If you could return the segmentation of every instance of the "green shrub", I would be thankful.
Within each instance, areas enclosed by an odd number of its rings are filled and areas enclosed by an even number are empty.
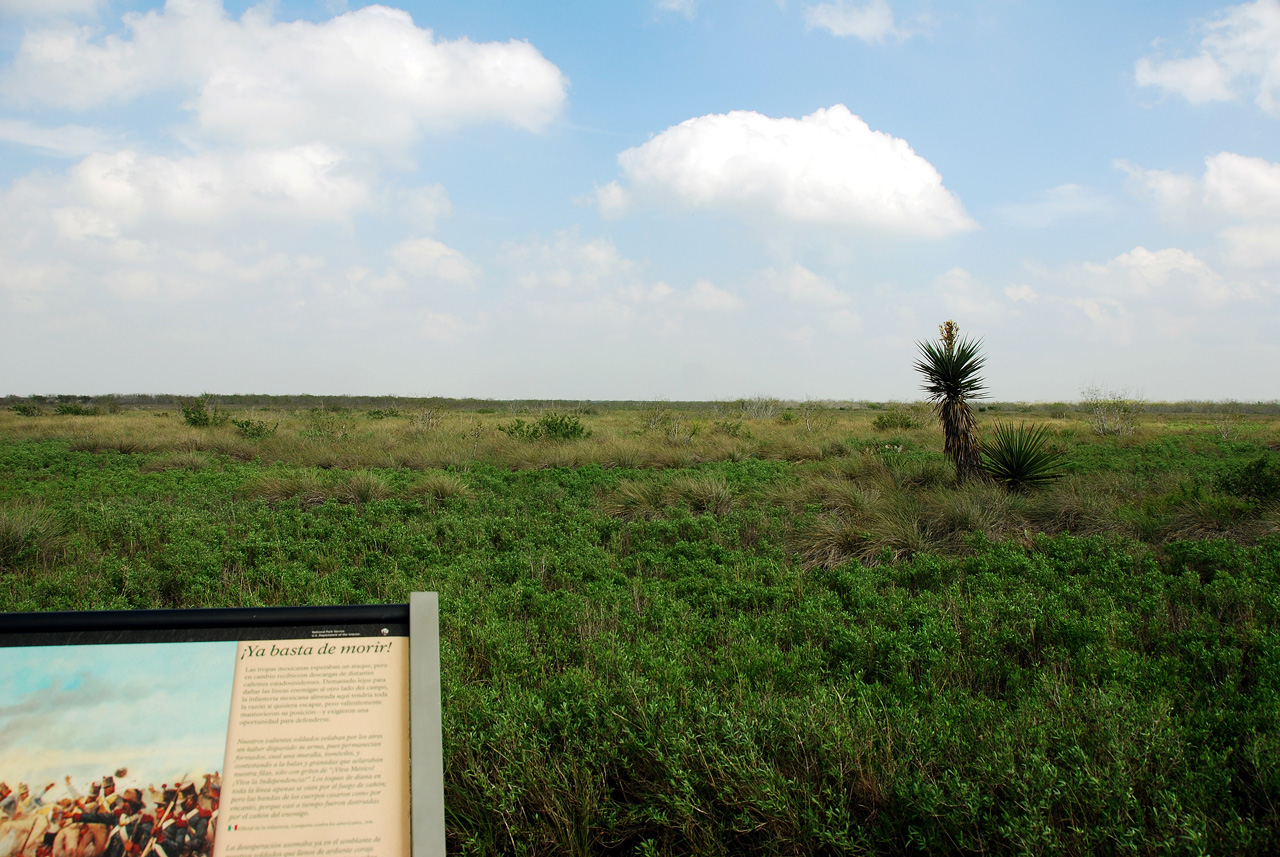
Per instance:
[[[715,421],[713,425],[715,432],[733,438],[743,438],[748,439],[752,436],[749,431],[745,429],[744,424],[741,420],[737,421],[724,420],[722,421]]]
[[[1061,477],[1062,453],[1047,446],[1047,430],[1042,426],[1029,426],[1024,423],[1015,426],[1011,423],[996,423],[990,439],[981,443],[982,467],[987,475],[1010,491],[1020,491],[1043,485]]]
[[[94,416],[100,413],[99,409],[93,406],[89,406],[74,402],[61,402],[55,406],[55,412],[57,415],[80,416]]]
[[[42,415],[43,411],[38,405],[31,403],[20,403],[15,405],[10,406],[10,410],[21,416],[34,417]]]
[[[181,405],[181,412],[186,425],[194,427],[209,427],[222,425],[227,422],[227,415],[219,412],[216,405],[209,402],[209,396],[202,396]]]
[[[877,415],[873,422],[874,428],[879,431],[889,431],[919,428],[921,423],[913,418],[910,413],[902,410],[893,410]]]
[[[231,419],[231,424],[235,426],[240,435],[248,439],[261,439],[274,435],[278,427],[278,423],[269,427],[265,421],[248,419],[241,420]]]
[[[499,425],[498,430],[515,439],[528,441],[545,440],[563,441],[591,437],[591,432],[583,425],[578,417],[572,415],[549,412],[539,417],[535,422],[527,423],[519,418],[506,425]]]
[[[1221,475],[1216,481],[1218,489],[1233,496],[1255,500],[1280,499],[1280,465],[1269,453],[1264,453],[1252,461],[1232,469]]]
[[[366,414],[366,418],[374,420],[380,420],[390,418],[397,418],[403,416],[402,412],[398,409],[394,408],[387,408],[385,409],[375,409],[369,410]]]

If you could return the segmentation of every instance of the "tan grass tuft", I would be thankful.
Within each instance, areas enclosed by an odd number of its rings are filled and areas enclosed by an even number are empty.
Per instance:
[[[368,470],[357,470],[349,475],[334,496],[343,501],[362,505],[366,503],[384,500],[392,496],[392,490],[383,477],[378,474]]]
[[[731,510],[733,503],[733,493],[723,478],[713,475],[692,475],[675,478],[667,487],[666,496],[676,502],[686,503],[694,513],[707,513],[719,516],[727,515]]]
[[[65,546],[67,528],[61,517],[40,505],[22,505],[0,509],[0,566],[12,563],[26,549],[33,548],[40,558],[44,559]]]
[[[406,497],[413,499],[429,499],[433,500],[456,499],[470,499],[473,495],[472,489],[456,474],[442,471],[428,471],[417,479],[404,493]]]
[[[656,516],[662,510],[662,487],[651,482],[623,479],[615,487],[601,502],[602,510],[608,515],[626,520],[646,519]]]
[[[282,474],[266,473],[255,478],[243,485],[240,491],[242,496],[262,499],[269,503],[274,504],[296,499],[302,505],[317,505],[323,503],[330,495],[329,488],[313,473],[291,474]]]

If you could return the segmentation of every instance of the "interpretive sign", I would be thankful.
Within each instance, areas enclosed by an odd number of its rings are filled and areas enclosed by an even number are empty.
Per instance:
[[[379,606],[0,614],[0,857],[60,854],[210,855],[216,857],[267,853],[284,857],[445,854],[437,605],[435,593],[414,593],[408,605]]]

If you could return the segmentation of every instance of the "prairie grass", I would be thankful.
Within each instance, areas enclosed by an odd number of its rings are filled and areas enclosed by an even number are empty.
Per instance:
[[[382,414],[221,405],[230,415],[280,423],[274,436],[242,439],[231,426],[186,427],[179,417],[129,410],[92,416],[0,414],[0,610],[112,609],[402,602],[412,590],[440,592],[447,826],[450,853],[478,854],[1277,853],[1280,843],[1280,501],[1269,494],[1280,430],[1274,412],[1244,407],[1239,425],[1224,439],[1208,411],[1147,408],[1133,434],[1099,436],[1072,406],[992,406],[978,414],[980,428],[1008,419],[1042,421],[1065,452],[1064,479],[1017,495],[978,481],[956,486],[936,427],[875,429],[876,408],[825,409],[830,426],[780,418],[795,403],[659,403],[708,428],[686,439],[643,428],[643,405],[574,410],[593,436],[556,443],[510,439],[495,426],[568,405],[366,402]]]
[[[335,493],[333,485],[322,480],[318,474],[307,472],[267,472],[252,478],[240,488],[239,494],[247,498],[257,498],[273,504],[296,499],[303,505],[311,505],[322,503]]]
[[[616,484],[602,502],[602,508],[605,513],[627,521],[650,518],[659,515],[663,509],[663,485],[654,482],[629,479],[623,479]]]
[[[61,516],[40,504],[26,504],[0,507],[0,568],[16,562],[23,554],[29,554],[41,562],[47,561],[51,555],[65,546],[68,530]]]
[[[475,494],[470,488],[457,474],[441,471],[429,471],[415,478],[404,493],[405,497],[416,499],[444,500],[449,499],[471,499]]]
[[[712,474],[678,476],[666,486],[666,496],[673,502],[685,504],[693,513],[703,513],[723,516],[729,513],[733,505],[733,493],[722,477]]]
[[[347,502],[362,504],[388,499],[392,496],[393,492],[386,479],[377,473],[362,469],[349,474],[333,495]]]
[[[141,472],[156,472],[168,470],[185,470],[195,472],[209,466],[213,461],[212,456],[206,453],[194,451],[179,451],[166,453],[150,458],[141,464]]]

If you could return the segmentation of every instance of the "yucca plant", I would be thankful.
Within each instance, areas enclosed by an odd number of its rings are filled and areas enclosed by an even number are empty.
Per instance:
[[[996,423],[990,439],[981,444],[982,468],[989,477],[1010,491],[1022,491],[1048,483],[1065,475],[1059,469],[1062,462],[1062,453],[1047,447],[1047,429],[1043,426],[1006,423]]]
[[[953,321],[949,320],[939,327],[941,335],[938,342],[918,342],[920,357],[914,368],[924,376],[925,382],[922,388],[927,394],[942,425],[945,436],[944,452],[955,464],[957,481],[963,482],[982,473],[982,463],[976,420],[969,400],[985,398],[985,383],[979,375],[986,359],[980,355],[981,342],[958,338],[959,326]]]

